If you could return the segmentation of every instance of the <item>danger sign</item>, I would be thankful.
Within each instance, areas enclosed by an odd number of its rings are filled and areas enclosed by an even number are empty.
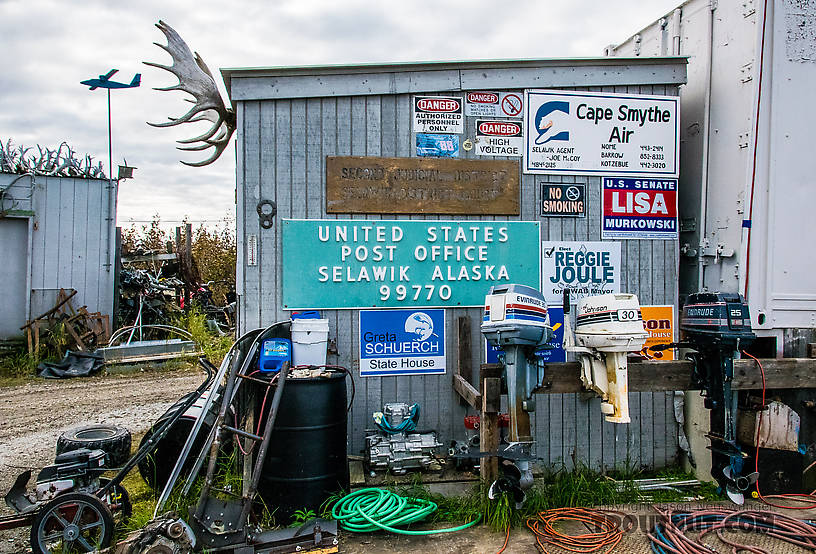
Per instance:
[[[463,106],[462,99],[457,97],[423,96],[415,96],[413,106],[413,131],[419,133],[464,133],[463,116]]]
[[[465,115],[469,116],[486,117],[510,117],[521,118],[523,110],[523,101],[521,93],[515,93],[484,91],[471,91],[466,94]]]
[[[665,240],[678,239],[677,219],[677,179],[603,178],[603,209],[602,238],[652,239]]]
[[[476,154],[487,156],[500,156],[521,157],[523,144],[523,129],[520,123],[506,120],[485,120],[477,119],[476,124],[476,137],[474,141],[476,148]]]

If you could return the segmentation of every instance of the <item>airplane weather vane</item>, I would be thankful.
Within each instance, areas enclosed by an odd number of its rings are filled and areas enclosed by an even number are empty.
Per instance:
[[[109,177],[111,180],[113,175],[112,162],[112,144],[111,121],[111,108],[110,93],[111,89],[120,89],[135,88],[140,86],[141,78],[141,74],[137,72],[130,83],[123,83],[109,80],[113,75],[118,72],[118,69],[112,69],[106,74],[97,77],[79,82],[84,85],[89,86],[91,91],[101,88],[106,89],[107,93],[108,119],[109,166]]]

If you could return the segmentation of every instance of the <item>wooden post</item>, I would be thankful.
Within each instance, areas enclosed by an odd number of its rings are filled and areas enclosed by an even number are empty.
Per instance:
[[[192,254],[191,250],[192,234],[192,224],[188,222],[185,226],[185,252],[184,256],[185,260],[185,266],[187,269],[189,274],[192,274],[191,268],[192,266]],[[189,284],[185,284],[185,307],[189,307],[191,299],[191,290]]]
[[[455,382],[457,375],[461,376],[467,384],[472,382],[471,336],[470,329],[470,316],[462,316],[457,319],[458,336],[457,347],[457,370],[453,377]],[[460,403],[465,404],[465,400],[460,397]]]
[[[482,401],[480,419],[480,451],[485,452],[494,452],[498,450],[500,437],[498,424],[501,394],[501,366],[496,364],[483,364],[480,368],[480,385]],[[491,482],[498,478],[498,457],[491,456],[480,458],[480,475],[483,480]]]
[[[110,315],[116,325],[118,321],[120,290],[120,281],[122,258],[122,228],[117,225],[116,230],[114,256],[113,296],[113,309]],[[105,340],[109,338],[109,333]]]

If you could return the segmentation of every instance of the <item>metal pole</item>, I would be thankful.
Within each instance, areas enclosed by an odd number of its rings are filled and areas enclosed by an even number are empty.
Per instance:
[[[107,95],[108,117],[108,128],[109,150],[109,181],[112,181],[112,143],[111,120],[111,105],[110,88],[107,88]]]
[[[110,88],[107,88],[108,126],[109,160],[108,191],[108,213],[105,219],[108,223],[108,228],[106,229],[107,241],[107,257],[106,270],[110,273],[112,264],[111,255],[112,233],[111,229],[113,218],[113,213],[114,205],[112,197],[114,187],[112,173],[112,140],[111,117],[111,99]]]

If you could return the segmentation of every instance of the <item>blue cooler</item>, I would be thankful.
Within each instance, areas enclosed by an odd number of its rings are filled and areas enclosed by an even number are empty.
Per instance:
[[[259,370],[262,372],[277,372],[281,369],[283,362],[287,361],[291,362],[291,340],[284,338],[274,338],[264,340],[262,344],[259,363]]]

